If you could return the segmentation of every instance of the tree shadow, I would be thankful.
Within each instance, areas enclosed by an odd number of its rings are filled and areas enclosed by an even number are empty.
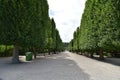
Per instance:
[[[114,58],[104,58],[106,59],[101,62],[103,62],[112,64],[118,66],[120,66],[120,59]]]
[[[100,59],[99,57],[95,57],[95,55],[93,58],[86,56],[87,57],[91,59],[93,59],[101,62],[108,63],[113,65],[120,66],[120,58],[109,58],[105,57],[104,59]]]
[[[7,73],[3,75],[7,75],[5,76],[8,77],[7,71],[10,71],[13,75],[17,73],[19,75],[19,74],[22,75],[24,78],[24,80],[28,78],[26,77],[30,77],[31,79],[32,80],[34,80],[33,77],[31,77],[31,75],[37,77],[39,77],[39,79],[44,80],[49,80],[47,79],[52,80],[90,80],[90,75],[89,75],[83,71],[80,67],[80,66],[77,65],[77,63],[70,59],[67,58],[70,57],[70,56],[62,54],[57,54],[59,55],[55,55],[46,57],[39,57],[31,62],[27,63],[29,62],[25,63],[17,64],[7,64],[7,67],[5,64],[4,67],[1,69],[4,69],[4,73]],[[19,71],[23,73],[21,74],[18,72],[16,71]],[[14,78],[13,80],[15,80]],[[19,78],[18,80],[20,80]]]

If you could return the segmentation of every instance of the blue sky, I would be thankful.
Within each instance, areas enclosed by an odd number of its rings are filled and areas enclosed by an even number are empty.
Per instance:
[[[85,3],[86,0],[48,0],[49,6],[49,13],[50,17],[55,19],[57,29],[58,29],[63,42],[69,42],[72,38],[73,40],[73,34],[76,29],[80,24],[81,19],[83,11],[84,11]]]

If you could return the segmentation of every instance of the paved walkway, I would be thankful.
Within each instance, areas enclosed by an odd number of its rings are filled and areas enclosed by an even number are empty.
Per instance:
[[[62,53],[50,56],[44,57],[40,57],[37,59],[30,62],[26,62],[19,64],[12,64],[8,61],[10,61],[10,58],[4,58],[0,59],[0,80],[120,80],[120,66],[117,66],[110,64],[93,60],[92,59],[72,53],[66,51]]]

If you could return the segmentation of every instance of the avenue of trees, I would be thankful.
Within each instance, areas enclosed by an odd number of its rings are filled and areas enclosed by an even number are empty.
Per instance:
[[[82,16],[81,24],[80,25],[74,33],[74,38],[69,44],[68,48],[71,52],[72,51],[83,53],[88,53],[92,58],[94,53],[95,53],[99,54],[101,59],[105,58],[104,57],[104,53],[120,53],[120,9],[119,4],[120,6],[120,1],[118,0],[87,0],[84,12]]]
[[[49,7],[47,1],[48,0],[0,0],[0,45],[5,45],[10,46],[8,45],[13,45],[13,57],[12,62],[14,63],[18,63],[19,61],[19,50],[21,49],[27,51],[31,51],[35,54],[34,55],[36,59],[36,53],[40,51],[45,51],[52,52],[56,53],[56,51],[60,51],[63,50],[63,46],[62,41],[59,34],[58,30],[56,29],[56,25],[54,19],[50,19],[49,14],[48,16],[48,11]]]

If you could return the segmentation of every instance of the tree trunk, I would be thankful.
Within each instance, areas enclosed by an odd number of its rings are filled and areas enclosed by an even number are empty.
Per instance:
[[[4,50],[5,54],[4,56],[9,56],[9,54],[7,52],[7,45],[5,45],[5,52]]]
[[[46,56],[45,52],[44,55],[45,56]]]
[[[77,54],[79,54],[77,50],[76,53]]]
[[[104,59],[103,51],[101,49],[99,53],[99,57],[101,60],[105,60]]]
[[[32,53],[34,54],[34,59],[36,59],[36,55],[37,57],[36,53]]]
[[[50,55],[50,50],[48,50],[48,54]]]
[[[35,60],[37,55],[35,49],[33,47],[33,52],[34,58]]]
[[[56,54],[56,51],[54,49],[54,54]]]
[[[18,46],[16,45],[14,45],[13,54],[12,63],[19,63],[20,62],[19,59],[19,53]]]
[[[5,53],[7,53],[7,45],[5,45]]]
[[[90,57],[93,58],[94,58],[93,54],[95,53],[90,53]]]

